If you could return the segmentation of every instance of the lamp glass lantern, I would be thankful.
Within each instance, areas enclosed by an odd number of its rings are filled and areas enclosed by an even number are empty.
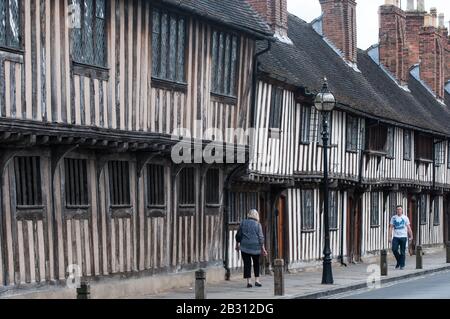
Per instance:
[[[320,93],[318,93],[315,99],[315,105],[316,109],[320,112],[331,112],[334,108],[336,104],[336,100],[333,94],[329,91],[328,87],[328,83],[326,78],[324,78],[324,83]]]

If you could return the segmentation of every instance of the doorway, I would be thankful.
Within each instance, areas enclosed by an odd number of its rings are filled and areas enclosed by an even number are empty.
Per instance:
[[[360,206],[361,208],[361,196],[356,196],[353,194],[349,194],[347,204],[347,228],[346,226],[347,232],[346,236],[347,238],[347,250],[348,262],[350,263],[361,262],[361,231],[362,223]]]

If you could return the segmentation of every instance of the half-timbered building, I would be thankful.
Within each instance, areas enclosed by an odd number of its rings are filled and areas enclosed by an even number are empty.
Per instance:
[[[380,249],[388,248],[389,221],[397,205],[402,205],[410,219],[415,238],[410,248],[420,244],[425,247],[442,245],[449,237],[449,198],[450,184],[449,129],[450,111],[448,82],[450,75],[444,66],[450,61],[448,32],[441,15],[438,24],[437,11],[423,12],[423,3],[416,7],[413,2],[408,4],[408,11],[401,10],[398,1],[387,1],[380,9],[380,42],[365,51],[356,48],[356,2],[352,0],[320,0],[323,15],[309,24],[286,11],[286,1],[249,1],[274,30],[275,38],[268,51],[259,57],[256,99],[255,125],[259,130],[254,141],[249,172],[236,187],[246,186],[246,191],[235,194],[234,211],[228,225],[230,258],[226,261],[231,270],[240,266],[239,256],[233,250],[233,237],[239,218],[244,216],[247,205],[253,205],[262,211],[262,220],[270,253],[264,263],[269,266],[273,258],[284,258],[289,269],[294,269],[319,262],[323,255],[323,200],[322,196],[323,156],[321,116],[314,108],[314,97],[321,87],[325,76],[338,103],[330,118],[331,144],[329,151],[329,167],[332,185],[329,201],[332,256],[342,263],[355,262],[378,253]],[[267,48],[267,43],[258,43],[261,51]]]
[[[177,273],[209,266],[208,276],[223,278],[223,214],[224,184],[237,161],[209,163],[188,154],[188,161],[175,162],[171,153],[182,137],[188,148],[200,148],[200,157],[208,141],[225,142],[225,149],[237,156],[247,153],[246,139],[239,135],[207,135],[207,128],[248,128],[251,123],[252,88],[256,41],[271,36],[271,31],[247,3],[237,0],[218,1],[196,0],[180,1],[104,0],[0,0],[0,294],[16,289],[66,283],[67,278],[77,274],[89,280],[120,277],[140,278],[146,275]],[[179,284],[180,278],[172,277],[166,287]]]

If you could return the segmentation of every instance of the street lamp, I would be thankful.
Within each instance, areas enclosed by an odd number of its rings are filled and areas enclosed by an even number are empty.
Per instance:
[[[334,95],[329,90],[327,80],[325,77],[321,92],[316,95],[315,102],[315,107],[322,115],[322,131],[323,147],[324,179],[323,183],[324,203],[324,218],[325,240],[323,254],[324,254],[323,265],[322,284],[333,284],[333,277],[332,273],[330,241],[329,218],[329,191],[328,168],[328,143],[329,139],[328,124],[329,115],[334,108],[336,103]]]

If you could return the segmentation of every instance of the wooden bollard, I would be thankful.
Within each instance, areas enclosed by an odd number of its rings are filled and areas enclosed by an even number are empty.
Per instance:
[[[381,250],[380,257],[380,272],[381,276],[387,276],[388,274],[387,256],[387,250],[383,249],[385,250]]]
[[[274,262],[274,295],[277,296],[283,296],[285,292],[284,277],[283,268],[284,270],[284,260],[282,259],[275,259]]]
[[[85,282],[82,282],[79,288],[76,289],[77,293],[77,299],[90,299],[90,287],[89,283]]]
[[[450,242],[447,242],[446,245],[446,263],[450,263]]]
[[[422,261],[423,254],[422,247],[420,246],[416,246],[416,269],[423,269],[423,259]]]
[[[195,272],[195,299],[206,299],[206,272],[202,269],[201,269]]]

